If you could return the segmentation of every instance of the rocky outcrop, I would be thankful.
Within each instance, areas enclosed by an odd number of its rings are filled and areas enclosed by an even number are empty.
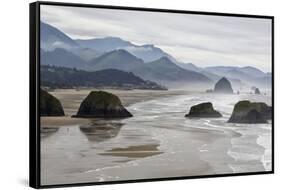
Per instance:
[[[77,115],[76,115],[72,117],[89,118],[117,118],[132,117],[132,114],[124,108],[119,98],[115,95],[107,92],[101,91],[92,91],[83,101],[80,106],[79,111],[78,109]]]
[[[253,108],[254,106],[256,110],[261,113],[263,117],[267,120],[271,120],[272,118],[272,107],[267,105],[266,103],[260,102],[253,102],[252,104]]]
[[[244,118],[245,119],[244,122],[247,123],[267,123],[267,121],[262,115],[262,114],[255,109],[251,109],[253,110],[250,110]]]
[[[237,103],[234,107],[234,109],[230,118],[228,122],[231,123],[250,123],[248,124],[255,123],[267,123],[267,120],[271,119],[272,115],[272,108],[266,104],[261,102],[252,102],[245,100],[246,101],[241,101]]]
[[[203,103],[196,105],[192,106],[189,113],[184,116],[187,117],[196,117],[211,118],[222,117],[222,115],[217,111],[213,109],[213,107],[212,103],[208,102],[204,103]]]
[[[41,89],[40,90],[40,116],[65,116],[63,108],[60,102],[57,98],[50,94],[48,92]]]
[[[224,77],[220,79],[215,85],[214,92],[219,93],[233,93],[233,91],[230,81]]]
[[[255,94],[256,94],[260,95],[261,93],[259,89],[260,88],[255,88]]]

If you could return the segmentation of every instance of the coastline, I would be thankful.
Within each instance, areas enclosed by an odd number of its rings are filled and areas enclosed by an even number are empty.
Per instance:
[[[230,139],[230,146],[227,153],[234,161],[229,162],[229,166],[234,173],[252,172],[261,171],[271,171],[271,138],[270,136],[271,132],[271,128],[262,124],[256,124],[254,129],[253,126],[243,126],[243,124],[227,124],[223,127],[217,122],[212,123],[214,124],[207,124],[215,129],[222,129],[225,133],[232,134],[232,136]]]
[[[261,146],[262,140],[257,134],[264,134],[261,128],[244,125],[242,126],[225,123],[231,113],[233,102],[240,98],[240,96],[231,96],[231,102],[222,102],[220,98],[210,99],[210,95],[204,94],[196,94],[185,92],[174,92],[155,94],[146,91],[142,93],[122,91],[118,93],[122,101],[135,117],[120,120],[82,119],[80,124],[79,118],[73,122],[67,123],[63,116],[59,124],[57,118],[43,117],[50,120],[44,123],[59,129],[51,134],[41,141],[42,160],[41,164],[42,172],[42,184],[60,184],[76,182],[110,181],[189,176],[220,174],[255,171],[265,171],[265,163],[270,161],[270,152],[266,155],[265,149]],[[201,101],[213,101],[219,110],[224,110],[222,118],[212,119],[188,119],[183,116],[190,106]],[[68,102],[75,101],[80,101],[77,97],[87,96],[87,92],[74,92],[74,98],[65,97],[63,104],[67,105],[67,115],[77,108]],[[66,96],[61,92],[57,92],[57,96]],[[268,163],[268,167],[272,166]]]
[[[71,159],[69,163],[73,169],[66,175],[62,175],[70,166],[60,166],[63,161],[57,158],[55,163],[49,160],[42,157],[42,178],[42,184],[57,184],[72,183],[74,179],[77,182],[91,182],[95,181],[99,182],[103,181],[128,180],[155,178],[175,177],[205,175],[209,175],[217,173],[228,173],[232,172],[226,163],[218,167],[208,162],[221,162],[218,160],[224,160],[228,161],[232,159],[225,153],[229,146],[229,138],[226,138],[223,133],[213,130],[190,128],[184,129],[186,130],[154,129],[153,133],[160,134],[159,138],[153,139],[156,140],[154,144],[149,143],[137,146],[133,146],[119,145],[101,154],[97,153],[93,158],[92,152],[84,153],[83,158],[88,157],[92,159],[84,162],[78,163]],[[95,159],[114,159],[114,163],[100,167],[94,165]],[[163,138],[167,130],[169,130],[170,134],[169,139],[165,139],[165,142],[159,139]],[[44,152],[51,151],[52,147],[43,147]],[[177,144],[177,141],[185,141],[184,146]],[[167,147],[167,141],[173,145],[173,149]],[[218,154],[209,154],[215,150]],[[70,130],[76,127],[70,126]],[[91,168],[88,167],[92,161]],[[68,131],[64,126],[63,130]],[[56,172],[52,172],[55,168]],[[65,151],[69,149],[67,147]]]
[[[159,128],[151,126],[149,129],[154,137],[153,143],[143,143],[127,146],[123,144],[99,153],[95,156],[100,156],[104,159],[110,158],[115,160],[113,165],[102,167],[89,168],[89,162],[81,163],[70,162],[69,164],[78,170],[74,169],[66,175],[59,174],[70,167],[61,168],[61,171],[57,171],[61,166],[50,166],[64,161],[57,158],[55,163],[47,157],[42,156],[42,171],[46,171],[42,175],[42,184],[47,183],[57,184],[70,183],[75,180],[77,182],[86,182],[97,181],[141,179],[150,178],[207,175],[218,173],[227,173],[232,172],[227,164],[217,168],[208,162],[218,160],[228,160],[232,159],[225,153],[229,146],[229,138],[219,131],[216,130],[202,129],[194,127],[189,127],[184,129],[178,128],[173,129],[163,128]],[[136,97],[134,93],[119,92],[120,99],[122,99],[123,104],[129,107],[147,102],[161,98],[172,97],[175,95],[182,95],[183,92],[161,93],[156,96],[152,93],[146,91]],[[61,133],[68,133],[77,128],[79,122],[83,122],[82,125],[92,121],[87,119],[68,119],[69,115],[65,117],[42,117],[42,121],[45,127],[55,127],[59,128],[63,126],[59,131]],[[43,152],[47,153],[52,155],[52,147],[47,147],[42,144]],[[122,132],[126,134],[126,130],[134,130],[130,125],[127,129],[122,127]],[[87,137],[89,142],[92,138],[96,138],[93,132]],[[215,149],[219,154],[214,155],[210,154],[209,151]],[[62,104],[66,104],[71,99],[67,98]],[[72,108],[67,110],[67,114],[71,113]],[[60,92],[56,95],[62,96],[66,96]],[[174,145],[171,150],[169,143]],[[125,172],[120,171],[124,167]],[[133,133],[138,135],[139,131]],[[166,136],[167,132],[171,135]],[[178,144],[179,139],[182,143]],[[137,169],[138,173],[134,174]],[[98,136],[101,133],[97,132]],[[184,146],[181,145],[184,141]],[[57,170],[54,173],[52,170]],[[133,92],[138,94],[140,92]],[[128,99],[128,97],[134,95]],[[149,173],[147,170],[149,167]]]
[[[62,89],[64,90],[59,89],[54,91],[48,92],[58,98],[61,102],[63,106],[65,112],[65,116],[55,117],[40,117],[41,127],[60,127],[72,125],[85,124],[89,123],[94,119],[80,118],[72,118],[71,116],[76,114],[83,99],[93,90],[102,90],[100,89],[85,89],[77,91],[74,89]],[[125,90],[107,89],[103,89],[106,91],[117,95],[120,99],[124,107],[127,107],[131,105],[139,102],[143,102],[159,98],[169,97],[175,95],[181,95],[187,92],[180,90],[175,91],[147,90]]]

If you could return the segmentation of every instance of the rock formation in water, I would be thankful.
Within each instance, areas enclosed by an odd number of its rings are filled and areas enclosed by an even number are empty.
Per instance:
[[[224,77],[220,79],[215,85],[214,92],[219,93],[233,93],[233,91],[230,81]]]
[[[256,94],[260,95],[261,93],[259,89],[260,88],[255,88],[255,94]]]
[[[117,118],[132,117],[133,115],[128,111],[124,108],[119,98],[115,95],[107,92],[101,91],[92,91],[83,101],[80,106],[79,111],[78,109],[77,115],[76,115],[72,117],[91,118]]]
[[[267,120],[271,120],[272,118],[272,107],[267,105],[266,103],[260,102],[253,102],[252,104],[256,109],[259,113],[260,112],[263,117]]]
[[[217,111],[213,109],[213,107],[212,103],[208,102],[204,103],[203,103],[196,105],[192,106],[189,113],[184,116],[187,117],[200,117],[209,118],[207,117],[213,118],[218,117],[222,117],[222,115]]]
[[[48,92],[41,89],[40,90],[40,116],[65,116],[63,108],[60,102],[57,98],[50,94]]]
[[[255,123],[267,123],[267,119],[268,120],[272,118],[272,108],[266,104],[261,102],[251,102],[246,100],[244,101],[239,101],[234,107],[234,109],[230,118],[228,122],[231,123],[250,123],[248,124]]]
[[[213,89],[208,89],[207,88],[206,93],[212,93],[213,91]]]

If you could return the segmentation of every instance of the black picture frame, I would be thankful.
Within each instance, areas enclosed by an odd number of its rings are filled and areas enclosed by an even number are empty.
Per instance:
[[[239,14],[227,13],[209,12],[195,11],[179,10],[161,9],[151,8],[131,7],[100,5],[73,3],[50,2],[46,1],[40,1],[38,2],[30,3],[29,16],[30,14],[29,23],[29,28],[30,48],[29,52],[30,62],[30,80],[29,84],[30,88],[30,103],[29,122],[30,120],[29,137],[29,185],[34,188],[44,188],[67,187],[80,186],[97,185],[114,184],[158,181],[169,180],[180,180],[185,179],[206,178],[239,176],[251,175],[268,174],[273,174],[275,166],[274,165],[274,16]],[[40,5],[52,5],[56,6],[79,7],[113,9],[123,10],[155,12],[174,13],[208,15],[251,18],[259,18],[271,20],[271,38],[272,50],[271,54],[272,58],[272,98],[272,171],[250,172],[242,173],[220,174],[209,175],[187,176],[178,177],[160,178],[147,179],[127,180],[113,181],[99,182],[79,183],[65,184],[41,185],[40,180],[40,116],[39,114],[40,106],[40,33]]]

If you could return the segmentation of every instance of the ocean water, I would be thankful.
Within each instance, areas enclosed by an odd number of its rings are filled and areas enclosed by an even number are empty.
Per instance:
[[[102,181],[127,180],[133,179],[152,178],[187,176],[199,175],[267,171],[271,171],[271,124],[233,124],[227,123],[235,103],[241,100],[249,100],[265,102],[271,106],[271,97],[263,95],[243,94],[224,95],[188,92],[184,95],[179,95],[142,102],[133,104],[126,108],[135,116],[131,118],[118,120],[93,120],[87,125],[66,126],[42,135],[41,148],[42,184],[51,184]],[[222,113],[223,117],[219,118],[190,119],[183,116],[188,113],[190,107],[201,102],[212,102],[215,109]]]
[[[248,94],[236,95],[204,94],[195,94],[191,93],[190,95],[185,95],[159,100],[153,100],[148,102],[136,104],[131,106],[130,109],[134,110],[137,117],[128,121],[129,124],[134,123],[146,123],[145,126],[152,126],[162,128],[179,128],[182,130],[187,130],[190,128],[203,129],[211,131],[216,130],[230,135],[231,146],[226,153],[235,160],[228,164],[234,173],[235,172],[270,171],[271,169],[271,123],[269,120],[269,124],[234,124],[226,123],[231,114],[234,105],[240,100],[248,100],[252,101],[265,102],[269,105],[271,105],[271,98],[268,96],[264,96]],[[212,102],[215,109],[222,113],[223,117],[216,119],[187,119],[182,116],[186,114],[191,106],[203,102]],[[164,135],[162,140],[159,135],[156,138],[161,141],[162,148],[166,144],[166,147],[174,148]],[[263,168],[259,166],[259,162],[262,162]],[[208,151],[206,148],[202,151]]]

